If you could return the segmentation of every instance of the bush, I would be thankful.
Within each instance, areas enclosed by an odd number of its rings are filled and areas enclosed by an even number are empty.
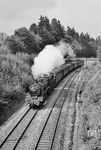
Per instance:
[[[14,104],[16,100],[17,102],[18,100],[18,102],[22,100],[25,96],[25,93],[23,89],[19,83],[18,85],[12,86],[14,85],[10,86],[12,85],[7,85],[5,89],[2,94],[1,99],[3,101],[8,103],[9,105],[9,102]]]
[[[0,56],[2,54],[6,54],[10,53],[10,50],[6,47],[8,46],[1,46],[0,49]]]
[[[25,93],[22,87],[18,84],[19,85],[13,86],[7,85],[5,90],[3,92],[0,98],[1,98],[0,103],[0,125],[5,121],[17,110],[21,107],[24,102],[26,94]]]
[[[27,63],[30,67],[33,63],[33,60],[35,60],[31,58],[33,57],[27,53],[23,53],[19,52],[20,53],[16,53],[17,58],[18,58],[24,62],[25,63]],[[34,55],[33,53],[34,57],[36,56]]]
[[[10,54],[7,55],[3,54],[4,55],[0,55],[0,95],[2,98],[2,100],[4,100],[8,101],[14,97],[16,99],[18,99],[19,92],[21,91],[22,95],[25,92],[29,85],[33,83],[33,79],[30,66],[26,63],[24,63],[24,61],[18,58],[16,55]],[[18,91],[18,95],[17,93]]]
[[[1,53],[0,54],[0,125],[5,121],[6,121],[8,117],[9,117],[17,110],[21,107],[25,100],[26,93],[29,86],[33,83],[33,79],[30,66],[29,67],[30,61],[30,55],[24,54],[21,55],[21,53],[15,55],[8,52],[7,49],[2,48],[0,52],[3,52]],[[8,53],[4,53],[5,50]]]

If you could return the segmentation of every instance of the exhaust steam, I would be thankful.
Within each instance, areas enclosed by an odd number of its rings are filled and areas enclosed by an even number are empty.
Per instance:
[[[34,64],[31,69],[32,69],[32,73],[34,78],[36,79],[37,77],[42,76],[45,74],[49,75],[52,70],[61,65],[65,63],[65,61],[64,57],[67,53],[70,56],[74,56],[73,51],[70,46],[69,44],[63,42],[59,42],[56,46],[51,45],[47,45],[39,54],[34,60]]]

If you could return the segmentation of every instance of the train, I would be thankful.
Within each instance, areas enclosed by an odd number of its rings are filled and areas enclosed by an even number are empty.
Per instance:
[[[46,75],[46,73],[43,77],[41,76],[40,76],[35,80],[33,84],[29,86],[28,92],[30,96],[30,98],[29,107],[32,108],[35,106],[39,107],[43,105],[43,103],[44,105],[46,101],[48,96],[53,90],[60,81],[62,79],[70,72],[73,70],[75,70],[75,69],[84,65],[84,61],[80,60],[75,60],[77,61],[73,61],[68,63],[67,62],[59,67],[54,69],[49,75]]]

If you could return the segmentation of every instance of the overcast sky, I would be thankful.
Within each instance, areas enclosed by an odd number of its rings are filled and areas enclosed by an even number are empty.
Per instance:
[[[74,27],[79,33],[83,31],[84,33],[88,32],[91,36],[95,37],[101,34],[101,0],[0,0],[0,32],[4,32],[10,35],[14,33],[14,30],[20,27],[26,26],[27,28],[33,23],[37,23],[39,18],[41,14],[48,17],[50,19],[54,18],[54,17],[60,20],[63,26],[64,25],[66,28],[69,24],[70,27]]]

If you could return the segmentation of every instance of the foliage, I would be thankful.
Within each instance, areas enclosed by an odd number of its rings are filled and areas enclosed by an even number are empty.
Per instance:
[[[34,22],[30,27],[30,30],[36,34],[39,34],[42,39],[42,45],[41,43],[42,50],[46,45],[50,44],[54,44],[58,42],[65,37],[65,32],[64,28],[61,24],[59,20],[55,19],[57,18],[52,19],[51,24],[48,18],[43,16],[40,16],[40,18],[37,26]]]
[[[6,41],[8,37],[6,33],[0,33],[0,46],[2,46],[6,44]]]
[[[96,57],[96,52],[97,48],[96,41],[91,37],[90,36],[88,33],[84,34],[83,32],[79,35],[78,31],[77,33],[76,30],[74,28],[70,28],[68,25],[67,30],[65,36],[66,41],[70,43],[73,47],[71,48],[73,48],[75,53],[77,57]],[[78,44],[79,46],[79,47],[77,46]],[[74,44],[75,43],[77,44]]]
[[[101,46],[98,47],[97,56],[98,59],[101,63]]]
[[[15,31],[14,35],[13,35],[10,37],[9,38],[7,44],[12,53],[23,52],[30,54],[35,53],[39,53],[41,49],[40,47],[41,39],[39,36],[40,35],[36,35],[32,32],[27,29],[28,28],[22,27],[24,28],[19,28],[19,29]]]
[[[21,91],[24,93],[27,89],[29,85],[33,83],[33,80],[30,67],[29,66],[29,65],[22,60],[17,57],[17,56],[12,54],[8,54],[8,55],[3,54],[1,55],[0,56],[0,95],[2,99],[6,100],[5,97],[5,95],[11,95],[13,96],[15,90],[17,92],[18,89],[22,89]],[[9,100],[9,96],[8,97]],[[7,96],[6,97],[7,99]],[[16,96],[15,97],[16,99]]]
[[[15,31],[15,36],[18,36],[20,38],[22,43],[24,43],[24,46],[27,52],[27,53],[31,54],[32,53],[37,53],[41,50],[37,51],[39,47],[38,42],[41,42],[39,41],[38,40],[37,36],[27,29],[28,28],[22,27],[24,28],[21,28]]]
[[[97,53],[97,57],[101,63],[101,39],[99,35],[96,39],[96,43],[98,46]]]
[[[81,51],[80,49],[76,50],[76,53],[78,57],[89,57],[87,58],[92,57],[96,57],[96,53],[97,47],[94,40],[93,39],[92,37],[91,39],[88,33],[86,34],[85,34],[82,32],[79,37],[78,41],[82,48],[81,47]]]
[[[63,26],[61,25],[60,21],[55,18],[53,18],[51,22],[52,30],[55,40],[55,42],[58,42],[65,37],[65,30]]]
[[[9,37],[7,41],[7,45],[9,49],[11,52],[11,53],[15,53],[14,54],[18,52],[26,52],[26,48],[25,48],[24,44],[18,36],[14,35],[13,35]]]
[[[68,25],[67,28],[66,34],[72,37],[72,41],[74,39],[78,40],[79,39],[79,35],[78,32],[76,32],[74,28],[70,28]]]
[[[43,47],[49,44],[54,44],[55,41],[54,36],[52,32],[51,24],[50,23],[48,18],[43,16],[41,16],[39,20],[40,20],[38,24],[38,34],[41,36],[42,40],[42,48],[45,48]]]
[[[10,53],[10,51],[5,44],[5,46],[2,45],[0,48],[0,56],[2,54],[6,54]]]
[[[35,23],[31,24],[29,30],[27,28],[23,27],[16,30],[15,29],[14,35],[10,36],[7,41],[7,45],[10,51],[15,54],[19,52],[23,53],[27,53],[31,55],[34,54],[38,54],[46,45],[53,44],[53,45],[58,43],[58,42],[62,40],[71,45],[77,57],[96,57],[97,43],[98,42],[87,33],[85,35],[83,32],[80,34],[73,28],[72,28],[68,26],[67,27],[66,31],[63,25],[62,25],[60,21],[55,18],[53,18],[50,22],[49,19],[45,16],[40,16],[38,24]]]
[[[31,31],[36,34],[38,34],[38,28],[37,24],[33,23],[30,27],[30,31]]]
[[[27,53],[23,53],[19,52],[20,53],[16,53],[17,58],[21,60],[25,63],[27,63],[30,67],[33,63],[33,61],[35,56],[33,57]]]

